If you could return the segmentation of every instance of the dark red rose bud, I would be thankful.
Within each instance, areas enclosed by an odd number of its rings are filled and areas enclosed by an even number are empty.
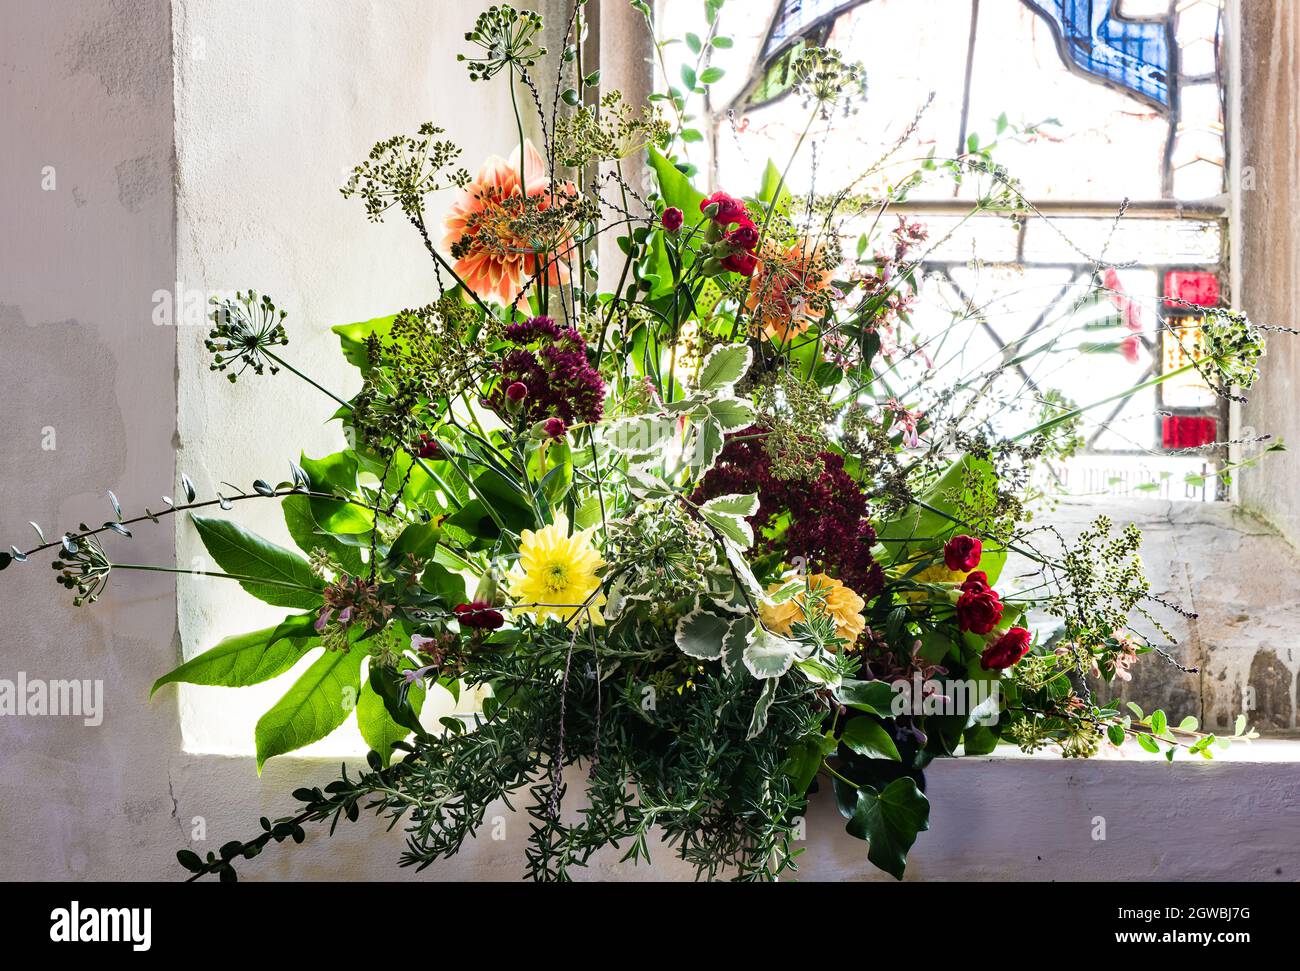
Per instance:
[[[712,208],[713,214],[711,218],[721,226],[726,226],[748,218],[747,211],[743,202],[720,191],[701,201],[700,208],[707,216]]]
[[[986,588],[981,590],[966,590],[955,605],[959,630],[983,635],[991,631],[1001,619],[1004,607],[997,593],[990,589]]]
[[[528,388],[523,382],[516,381],[509,384],[505,391],[505,396],[509,402],[517,404],[523,401],[528,395]]]
[[[951,538],[944,547],[944,558],[946,567],[951,571],[958,572],[968,572],[972,570],[979,564],[982,553],[982,544],[980,540],[968,535],[958,535]]]
[[[436,440],[428,433],[420,433],[419,440],[416,451],[417,456],[422,459],[435,459],[441,457],[441,450]]]
[[[684,220],[684,215],[681,209],[670,207],[665,210],[661,216],[661,224],[663,228],[669,232],[677,232],[683,224]]]
[[[556,417],[552,417],[544,422],[542,427],[545,434],[552,439],[558,439],[563,437],[567,433],[567,428],[563,419]]]
[[[985,670],[1002,670],[1012,666],[1028,653],[1030,649],[1031,634],[1026,628],[1012,627],[995,642],[986,647],[981,656],[981,667]]]
[[[492,609],[491,605],[485,602],[476,600],[470,603],[463,603],[452,608],[462,627],[477,629],[495,630],[504,625],[504,616],[500,611]]]
[[[746,276],[751,276],[756,268],[757,260],[750,252],[739,251],[721,260],[721,264],[724,269]]]

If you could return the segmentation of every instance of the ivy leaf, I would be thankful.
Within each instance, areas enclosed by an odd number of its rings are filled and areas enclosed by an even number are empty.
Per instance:
[[[907,855],[919,832],[929,829],[929,802],[909,776],[892,781],[881,792],[867,785],[858,789],[856,807],[845,829],[852,835],[869,843],[868,860],[900,881],[905,873]]]
[[[313,626],[316,616],[313,612],[291,616],[277,626],[227,637],[211,648],[157,679],[150,691],[150,697],[164,684],[175,683],[239,687],[260,683],[287,671],[318,642]]]
[[[356,705],[360,690],[360,667],[366,651],[354,647],[351,651],[325,651],[304,673],[281,699],[259,719],[255,732],[258,773],[269,758],[301,748],[328,735],[345,721]]]
[[[858,717],[848,721],[840,740],[856,754],[869,758],[901,761],[901,757],[893,740],[883,726],[867,717]]]
[[[323,581],[313,573],[307,560],[284,548],[274,544],[230,521],[192,515],[192,519],[206,548],[224,572],[255,578],[240,581],[240,585],[250,594],[267,603],[291,608],[312,609],[321,606]]]

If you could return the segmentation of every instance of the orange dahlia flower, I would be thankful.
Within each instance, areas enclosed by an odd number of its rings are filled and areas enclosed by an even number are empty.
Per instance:
[[[823,314],[836,294],[831,285],[833,268],[822,245],[813,245],[804,240],[785,248],[770,243],[765,245],[757,270],[751,278],[746,307],[753,315],[755,329],[763,332],[769,339],[783,341],[802,333]]]
[[[576,197],[576,187],[570,182],[552,184],[548,178],[545,161],[530,140],[523,145],[523,180],[518,171],[518,150],[509,161],[493,154],[486,159],[476,179],[462,191],[444,219],[443,245],[455,256],[455,270],[469,288],[482,298],[496,297],[504,305],[514,304],[528,279],[538,275],[539,252],[545,261],[544,281],[553,285],[568,280],[568,261],[573,250],[571,227],[557,234],[552,224],[544,231],[531,226],[545,221],[537,217],[564,199]]]

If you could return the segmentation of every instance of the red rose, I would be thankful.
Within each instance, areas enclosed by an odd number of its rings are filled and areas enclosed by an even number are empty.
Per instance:
[[[523,401],[528,396],[528,387],[522,382],[516,381],[509,384],[505,391],[505,396],[509,402],[517,404]]]
[[[747,276],[751,276],[756,268],[757,260],[751,253],[744,251],[739,251],[722,259],[721,263],[724,269]]]
[[[1029,651],[1031,636],[1029,631],[1020,627],[1012,627],[995,642],[986,647],[981,656],[981,667],[985,670],[1003,670],[1015,664]]]
[[[985,588],[980,590],[967,590],[963,592],[956,605],[956,612],[959,629],[964,632],[969,631],[981,635],[986,634],[994,628],[1001,619],[1004,607],[997,593],[991,589]]]
[[[501,612],[492,608],[490,604],[477,600],[470,603],[462,603],[453,608],[456,617],[463,627],[478,629],[495,630],[504,625],[504,618]]]
[[[700,203],[700,211],[709,216],[709,209],[713,208],[712,219],[721,226],[726,226],[748,218],[747,211],[743,202],[719,190]]]
[[[669,232],[675,232],[679,230],[683,224],[684,220],[684,215],[681,209],[673,207],[669,207],[662,213],[660,221],[663,228]]]
[[[951,538],[944,547],[944,559],[946,567],[951,571],[958,572],[967,572],[973,570],[980,562],[982,551],[982,544],[980,540],[968,535],[958,535]]]
[[[987,576],[984,571],[972,571],[959,587],[964,592],[968,591],[972,592],[991,591],[991,586],[988,582]]]
[[[735,229],[728,232],[725,238],[727,243],[736,249],[751,252],[757,247],[759,240],[759,233],[755,226],[747,220]]]

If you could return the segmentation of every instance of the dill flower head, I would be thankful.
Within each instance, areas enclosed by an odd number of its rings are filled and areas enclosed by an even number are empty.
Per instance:
[[[568,518],[558,513],[554,523],[536,531],[524,530],[521,535],[520,559],[508,579],[509,594],[519,603],[536,605],[522,610],[540,621],[554,616],[568,623],[586,619],[599,626],[605,624],[601,609],[606,599],[600,588],[601,580],[596,572],[606,565],[593,543],[592,528],[570,536]]]
[[[760,619],[772,632],[786,636],[790,634],[794,624],[805,619],[805,607],[810,592],[816,595],[816,609],[828,616],[835,624],[837,636],[845,641],[848,649],[852,649],[866,625],[862,612],[865,606],[863,598],[841,582],[824,574],[814,574],[807,579],[807,589],[781,603],[760,605]],[[769,592],[779,589],[783,584],[779,582],[769,587]]]

